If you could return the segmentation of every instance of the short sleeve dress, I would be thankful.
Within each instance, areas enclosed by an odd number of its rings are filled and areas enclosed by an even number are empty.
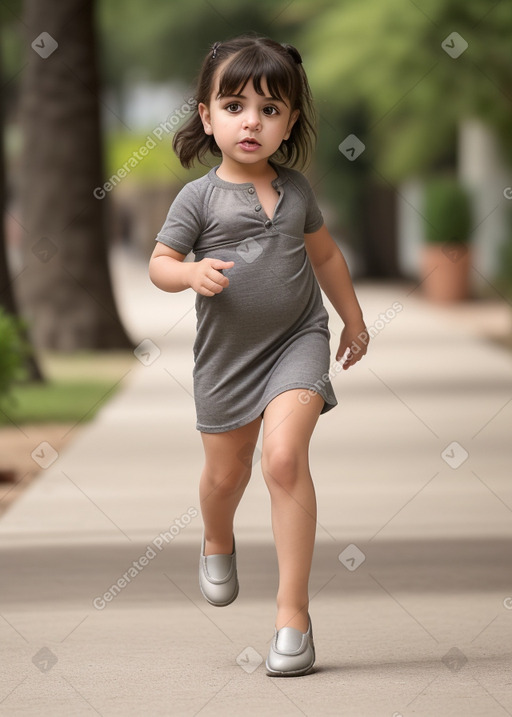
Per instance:
[[[234,267],[225,271],[230,283],[222,292],[212,297],[196,296],[197,335],[194,344],[194,394],[198,430],[207,433],[218,433],[232,430],[247,424],[261,415],[270,401],[281,393],[291,389],[305,389],[298,399],[306,404],[313,390],[324,398],[323,414],[338,404],[329,377],[330,359],[328,316],[322,302],[321,292],[305,250],[304,233],[313,233],[323,225],[323,219],[308,181],[300,172],[272,164],[278,176],[271,182],[279,197],[272,220],[266,216],[252,183],[230,183],[216,176],[216,166],[201,178],[185,185],[172,204],[157,240],[183,254],[194,253],[196,262],[208,257],[234,262]]]

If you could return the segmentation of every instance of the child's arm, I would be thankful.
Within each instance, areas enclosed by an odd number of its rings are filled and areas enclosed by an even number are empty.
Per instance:
[[[339,347],[336,356],[336,360],[340,360],[348,348],[352,348],[344,361],[343,368],[347,369],[358,361],[366,354],[369,337],[364,321],[361,308],[356,297],[346,262],[341,252],[324,224],[318,231],[305,235],[305,244],[307,253],[317,278],[320,285],[344,323]]]
[[[230,269],[235,262],[227,262],[216,259],[206,258],[198,262],[184,262],[185,255],[174,250],[161,242],[157,242],[151,257],[149,267],[149,275],[152,282],[163,291],[176,292],[191,288],[198,293],[208,297],[219,293],[230,284],[227,277],[220,273],[219,269]]]

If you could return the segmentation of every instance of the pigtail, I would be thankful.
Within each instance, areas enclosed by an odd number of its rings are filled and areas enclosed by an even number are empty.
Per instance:
[[[187,169],[191,168],[196,160],[207,166],[204,157],[209,153],[215,156],[222,156],[213,136],[205,134],[203,124],[197,110],[176,133],[172,143],[173,149],[179,159],[182,166]]]
[[[203,164],[208,166],[204,159],[209,154],[220,157],[221,153],[213,136],[206,134],[197,108],[200,103],[208,104],[213,83],[213,78],[218,62],[218,56],[221,43],[217,41],[210,49],[209,53],[205,58],[199,74],[195,99],[196,110],[174,136],[172,144],[174,151],[183,167],[187,169],[191,168],[196,160]]]

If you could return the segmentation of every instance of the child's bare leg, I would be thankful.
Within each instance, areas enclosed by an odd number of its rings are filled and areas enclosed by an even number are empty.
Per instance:
[[[261,424],[261,417],[249,424],[233,431],[213,434],[209,433],[201,433],[205,454],[205,463],[200,482],[200,500],[205,532],[205,555],[222,554],[231,554],[233,547],[233,523],[234,515],[251,475],[251,460]]]
[[[272,524],[278,559],[279,575],[276,628],[287,626],[306,632],[308,625],[308,585],[314,546],[316,523],[316,500],[314,487],[309,470],[308,451],[311,436],[324,402],[318,394],[311,395],[308,404],[300,403],[299,396],[304,390],[290,390],[279,395],[268,404],[264,414],[262,469],[271,496]]]

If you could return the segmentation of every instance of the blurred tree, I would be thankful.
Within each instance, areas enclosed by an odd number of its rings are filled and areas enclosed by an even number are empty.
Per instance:
[[[209,47],[216,41],[251,32],[268,35],[281,42],[288,42],[303,18],[312,14],[307,10],[296,11],[290,0],[261,0],[254,2],[235,0],[188,0],[185,4],[179,0],[147,0],[143,3],[138,0],[102,0],[98,8],[100,24],[102,31],[102,68],[104,77],[109,85],[116,85],[137,74],[154,81],[179,80],[189,82],[195,78],[202,60]]]
[[[508,60],[512,20],[508,3],[490,3],[486,0],[429,0],[426,4],[410,0],[367,1],[345,0],[341,3],[330,0],[298,0],[275,3],[268,0],[252,4],[235,0],[189,0],[186,4],[148,0],[143,6],[136,0],[103,0],[101,6],[104,70],[111,83],[134,72],[147,78],[158,80],[180,78],[190,82],[206,49],[213,41],[251,30],[270,35],[278,40],[296,42],[303,56],[321,118],[318,153],[315,163],[318,191],[331,199],[339,214],[339,230],[363,248],[367,274],[374,276],[394,276],[398,270],[394,253],[395,219],[392,210],[396,183],[409,175],[456,165],[456,130],[461,118],[477,114],[493,125],[507,147],[512,147],[509,117],[512,66]],[[365,152],[353,163],[339,153],[338,144],[349,134],[356,134],[366,145]],[[457,57],[440,46],[454,30],[468,43],[468,49]]]
[[[240,2],[236,0],[191,0],[185,5],[174,2],[163,3],[158,0],[151,0],[143,6],[136,0],[105,0],[101,5],[101,17],[104,72],[111,85],[116,86],[122,95],[123,81],[129,82],[135,78],[189,82],[194,79],[205,53],[214,41],[253,31],[283,42],[298,43],[307,72],[322,41],[320,37],[313,46],[303,41],[319,11],[333,7],[332,0],[317,3],[283,0],[279,2],[264,0],[258,3]],[[372,187],[368,190],[368,154],[359,160],[348,177],[334,165],[342,159],[336,149],[340,141],[339,128],[345,118],[351,132],[365,128],[365,106],[355,97],[343,110],[328,101],[326,108],[319,102],[320,116],[320,141],[313,171],[310,176],[318,185],[318,193],[331,200],[337,211],[339,224],[331,223],[335,234],[362,240],[366,274],[375,276],[398,274],[393,246],[394,238],[394,217],[389,211],[393,204],[385,199],[392,190]],[[369,202],[374,204],[373,211],[367,212]],[[336,155],[333,161],[333,145]],[[375,205],[383,208],[375,211]]]
[[[5,220],[6,190],[5,167],[4,144],[4,109],[3,94],[0,94],[0,215],[1,219],[0,224],[0,305],[8,312],[12,314],[16,312],[14,297],[12,290],[11,282],[7,259],[5,236]],[[0,78],[3,78],[2,63],[3,56],[0,48]]]
[[[365,108],[368,123],[362,138],[374,166],[393,182],[413,173],[427,171],[454,158],[453,147],[458,123],[465,117],[478,116],[495,128],[508,154],[512,158],[512,126],[510,122],[512,67],[510,56],[512,29],[512,14],[508,3],[491,3],[486,0],[431,0],[427,3],[417,3],[410,0],[368,0],[364,3],[348,0],[341,4],[326,2],[321,5],[304,35],[304,43],[311,51],[310,75],[319,96],[327,98],[333,111],[344,113],[352,106],[362,104]]]
[[[320,176],[325,177],[320,190],[338,205],[350,238],[363,252],[366,271],[369,276],[396,276],[395,220],[388,210],[396,205],[396,184],[412,174],[426,173],[456,166],[458,124],[466,117],[479,116],[495,129],[508,156],[512,158],[512,132],[510,122],[512,67],[509,59],[512,16],[508,3],[489,3],[485,0],[429,0],[426,4],[412,0],[399,0],[334,3],[330,0],[316,0],[316,11],[298,41],[306,56],[310,80],[324,121],[319,144]],[[365,151],[352,163],[338,151],[338,146],[349,134],[355,134],[365,145]],[[294,6],[309,7],[309,0],[295,0]]]
[[[124,348],[131,346],[116,311],[107,263],[107,241],[105,221],[106,200],[100,201],[93,196],[93,190],[103,182],[99,111],[100,91],[95,52],[94,3],[81,0],[26,0],[24,7],[24,22],[27,28],[28,59],[22,84],[21,115],[24,143],[20,193],[22,222],[26,231],[22,249],[25,271],[15,286],[24,314],[29,319],[35,346],[59,350]]]
[[[5,80],[4,69],[4,29],[8,12],[5,6],[0,7],[0,77],[2,81],[2,90],[0,94],[0,214],[1,218],[0,227],[0,305],[8,312],[12,314],[16,314],[16,308],[7,258],[5,230],[5,216],[7,187],[5,171],[4,130],[5,96],[5,88],[7,84]]]
[[[7,199],[7,186],[5,169],[4,132],[4,111],[5,107],[4,97],[6,84],[3,63],[3,33],[6,10],[4,5],[0,12],[0,77],[2,81],[2,92],[0,92],[0,215],[1,219],[0,224],[0,310],[4,309],[6,313],[17,317],[18,312],[13,290],[13,285],[8,264],[5,228],[5,214]],[[42,373],[33,351],[28,350],[29,343],[25,326],[20,324],[18,329],[27,348],[20,357],[25,369],[24,373],[25,377],[32,381],[43,381]]]

